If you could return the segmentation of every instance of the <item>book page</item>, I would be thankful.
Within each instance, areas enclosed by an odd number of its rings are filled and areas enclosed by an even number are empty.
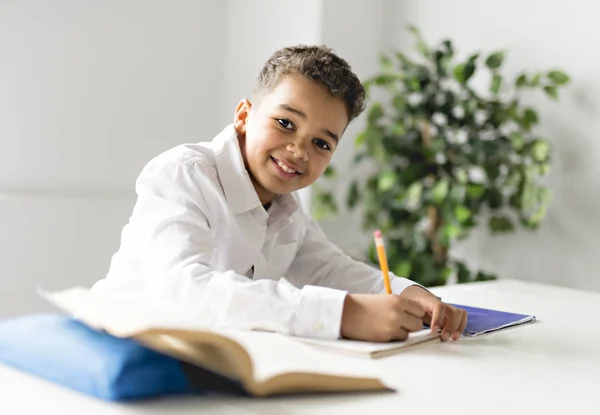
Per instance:
[[[364,357],[369,357],[374,354],[391,351],[404,348],[427,341],[436,339],[440,336],[432,333],[428,328],[423,330],[410,334],[408,339],[404,341],[397,341],[381,343],[382,342],[369,342],[344,339],[334,340],[327,340],[311,338],[299,338],[298,340],[310,345],[327,350],[333,353],[341,353],[355,355],[361,355]]]
[[[294,372],[300,372],[355,377],[378,377],[373,367],[368,361],[329,352],[313,347],[300,341],[296,338],[275,333],[252,331],[254,332],[228,331],[220,333],[240,343],[250,355],[253,361],[255,372],[255,380],[262,381],[280,374]]]
[[[93,327],[105,329],[117,336],[127,337],[151,328],[171,328],[210,332],[231,338],[244,348],[252,360],[255,380],[261,381],[283,373],[298,372],[354,377],[377,377],[368,361],[325,351],[300,341],[300,338],[287,336],[276,333],[253,331],[223,330],[214,330],[190,326],[187,321],[157,312],[153,307],[142,307],[138,304],[125,304],[121,301],[95,294],[84,288],[74,288],[62,292],[52,293],[39,292],[42,297]]]
[[[88,288],[75,287],[57,292],[48,292],[38,289],[38,295],[92,328],[103,329],[118,337],[129,337],[145,330],[158,327],[177,329],[203,330],[203,328],[193,324],[180,316],[172,313],[147,302],[137,301],[132,298],[120,298],[107,296],[92,292]]]

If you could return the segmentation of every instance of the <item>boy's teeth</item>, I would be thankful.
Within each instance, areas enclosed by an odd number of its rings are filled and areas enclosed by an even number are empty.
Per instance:
[[[296,171],[290,168],[280,161],[277,161],[278,165],[286,172],[292,174],[292,173],[296,173]]]

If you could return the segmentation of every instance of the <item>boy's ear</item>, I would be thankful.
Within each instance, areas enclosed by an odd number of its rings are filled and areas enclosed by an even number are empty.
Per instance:
[[[242,99],[238,104],[235,111],[234,118],[234,126],[238,134],[245,134],[246,130],[246,126],[250,113],[252,107],[252,103],[247,99]]]

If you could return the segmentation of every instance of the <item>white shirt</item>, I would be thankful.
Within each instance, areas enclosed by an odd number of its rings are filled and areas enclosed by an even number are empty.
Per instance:
[[[274,331],[290,335],[339,339],[343,304],[347,293],[384,293],[381,272],[367,264],[353,260],[328,240],[315,221],[302,211],[297,194],[277,196],[268,211],[263,208],[245,169],[234,127],[230,125],[211,141],[178,146],[156,157],[145,166],[136,183],[137,201],[129,221],[122,231],[120,248],[113,257],[108,275],[93,286],[94,291],[117,296],[135,298],[162,305],[185,316],[201,326],[238,329]],[[391,275],[393,293],[398,294],[414,282]]]

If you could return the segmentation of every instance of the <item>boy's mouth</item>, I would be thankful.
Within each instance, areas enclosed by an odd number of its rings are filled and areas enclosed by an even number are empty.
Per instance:
[[[303,174],[297,167],[286,161],[283,161],[275,158],[271,156],[272,161],[284,172],[290,175],[299,175]]]

